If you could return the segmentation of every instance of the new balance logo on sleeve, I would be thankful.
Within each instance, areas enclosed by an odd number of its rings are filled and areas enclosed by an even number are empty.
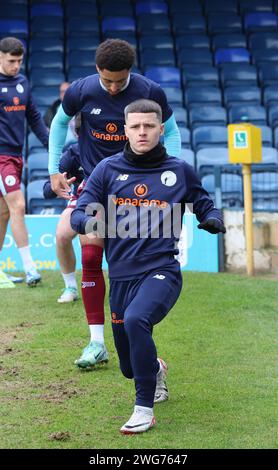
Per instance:
[[[116,179],[116,181],[126,181],[128,179],[129,175],[127,174],[120,174]]]
[[[165,278],[165,276],[164,275],[156,274],[157,275],[153,276],[153,278],[161,280],[164,280]]]
[[[101,109],[99,108],[93,108],[90,113],[91,114],[99,115],[101,113]]]

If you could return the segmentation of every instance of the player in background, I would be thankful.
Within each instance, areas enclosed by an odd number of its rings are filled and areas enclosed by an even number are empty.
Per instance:
[[[61,197],[69,198],[68,194],[70,189],[63,175],[59,173],[59,160],[65,140],[68,122],[77,112],[81,112],[81,126],[79,140],[81,164],[84,170],[86,182],[94,168],[102,159],[112,155],[123,149],[127,139],[124,130],[124,109],[128,104],[136,99],[142,98],[151,99],[159,103],[162,109],[163,120],[165,127],[165,145],[170,154],[178,156],[181,148],[181,142],[180,135],[173,112],[167,101],[166,95],[159,85],[143,76],[130,72],[135,60],[135,52],[132,46],[125,41],[118,39],[108,39],[99,45],[96,52],[96,67],[98,73],[76,81],[67,89],[62,104],[52,122],[50,131],[49,170],[53,190]],[[102,270],[103,240],[98,238],[90,239],[85,236],[80,237],[82,256],[82,296],[90,332],[90,341],[88,345],[83,351],[81,357],[74,363],[81,368],[91,368],[97,363],[107,361],[108,356],[104,342],[104,308],[105,284]],[[57,254],[61,266],[68,264],[66,272],[72,278],[75,274],[75,264],[73,254],[72,240],[74,235],[68,218],[68,230],[66,235],[66,219],[63,237],[57,236]]]
[[[10,220],[12,233],[20,254],[26,275],[26,282],[28,286],[35,286],[42,278],[37,271],[30,251],[27,230],[24,219],[25,213],[25,198],[20,188],[23,162],[22,154],[25,132],[25,119],[30,127],[46,148],[48,148],[48,132],[40,114],[32,99],[29,83],[25,76],[19,73],[24,54],[23,44],[16,37],[5,37],[0,42],[0,251],[2,248],[8,222]]]
[[[158,359],[155,344],[152,337],[153,327],[163,319],[178,299],[182,286],[182,278],[179,263],[175,258],[185,205],[190,202],[200,224],[197,226],[212,233],[225,232],[221,213],[214,205],[191,166],[177,158],[169,156],[159,140],[163,130],[161,106],[150,100],[137,100],[126,107],[125,112],[126,123],[125,131],[129,140],[124,147],[124,151],[99,163],[91,175],[83,191],[71,216],[72,229],[82,234],[100,231],[105,241],[105,252],[108,263],[110,283],[110,304],[113,334],[122,373],[127,378],[134,379],[136,394],[135,408],[131,418],[120,428],[123,434],[132,434],[147,431],[155,424],[153,405],[168,399],[168,390],[165,381],[167,366],[163,359]],[[129,175],[126,179],[117,178],[120,175]]]

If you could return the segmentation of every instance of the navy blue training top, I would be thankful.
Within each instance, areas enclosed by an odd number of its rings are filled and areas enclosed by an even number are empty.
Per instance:
[[[154,100],[162,107],[162,121],[164,122],[169,119],[173,112],[167,101],[165,93],[161,87],[156,83],[138,74],[130,73],[130,81],[126,89],[116,95],[112,96],[100,86],[100,79],[98,74],[92,75],[75,81],[66,91],[62,104],[65,113],[70,116],[74,116],[77,112],[81,112],[81,126],[79,139],[81,162],[85,175],[85,180],[89,177],[95,166],[104,158],[114,155],[122,150],[127,140],[124,130],[124,108],[133,101],[141,98]]]
[[[80,164],[79,144],[77,143],[69,146],[62,155],[59,164],[59,169],[60,173],[66,172],[68,178],[75,177],[77,178],[73,185],[74,187],[73,194],[75,194],[79,185],[84,179],[84,174],[83,169]],[[51,183],[49,178],[44,184],[43,189],[44,198],[48,199],[57,197],[57,195],[51,188]]]
[[[28,123],[35,134],[46,148],[48,148],[48,131],[44,123],[40,113],[34,103],[31,95],[28,81],[26,77],[20,74],[14,77],[11,77],[0,73],[0,154],[5,155],[21,157],[24,142],[25,130],[25,118],[27,118]]]
[[[136,278],[144,272],[170,264],[175,261],[174,255],[178,253],[177,244],[180,233],[176,234],[174,229],[181,223],[186,203],[192,203],[194,212],[200,222],[204,222],[209,218],[216,218],[222,222],[222,217],[220,211],[216,209],[208,194],[203,187],[192,167],[185,162],[175,157],[167,157],[158,168],[141,168],[126,160],[122,152],[104,160],[95,168],[81,194],[76,207],[71,216],[71,226],[76,232],[84,234],[87,222],[92,222],[93,210],[88,216],[88,204],[93,202],[102,204],[105,211],[106,230],[110,231],[105,239],[106,258],[108,262],[110,279],[129,279]],[[145,216],[152,206],[158,211],[159,215],[147,228],[147,233],[146,237],[139,236],[141,231],[139,220],[145,210]],[[133,211],[133,221],[126,221],[135,232],[135,236],[121,237],[119,232],[124,230],[125,218],[129,209]],[[163,231],[163,213],[166,218],[171,216],[168,238]],[[108,213],[113,215],[116,210],[116,223],[113,229],[113,217],[108,220]],[[179,202],[181,209],[180,214],[173,216]],[[159,238],[152,238],[150,234],[159,233]]]

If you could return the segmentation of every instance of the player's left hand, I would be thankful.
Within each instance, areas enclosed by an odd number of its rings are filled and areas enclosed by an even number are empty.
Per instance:
[[[216,234],[220,232],[225,233],[226,233],[226,229],[222,222],[215,218],[210,218],[203,222],[198,225],[198,228],[201,229],[205,230],[212,234]]]

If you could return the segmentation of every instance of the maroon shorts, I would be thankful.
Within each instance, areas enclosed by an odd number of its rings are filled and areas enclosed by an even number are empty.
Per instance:
[[[77,202],[78,199],[81,194],[81,193],[84,188],[86,183],[85,180],[83,180],[78,187],[76,194],[72,196],[71,197],[68,203],[67,208],[70,208],[75,209]]]
[[[5,155],[0,155],[0,197],[6,196],[6,194],[13,192],[20,189],[21,179],[23,164],[23,159],[20,157],[7,156]]]

